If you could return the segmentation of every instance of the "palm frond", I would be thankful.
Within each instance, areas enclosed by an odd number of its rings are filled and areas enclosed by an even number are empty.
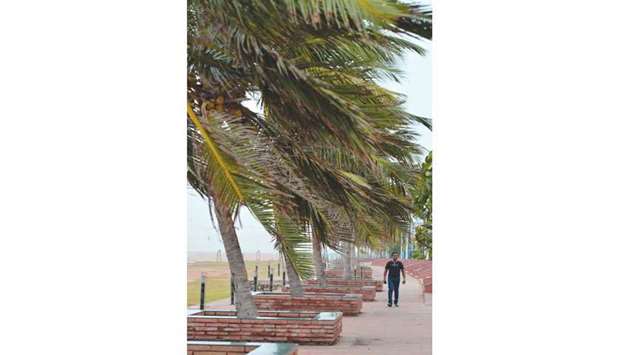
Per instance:
[[[231,205],[244,202],[244,197],[237,182],[233,176],[234,172],[234,164],[222,153],[220,149],[212,139],[194,112],[189,102],[187,108],[187,113],[191,121],[198,130],[204,141],[204,151],[207,162],[207,179],[214,182],[213,186],[217,186],[218,190],[211,192],[218,194],[227,205]]]

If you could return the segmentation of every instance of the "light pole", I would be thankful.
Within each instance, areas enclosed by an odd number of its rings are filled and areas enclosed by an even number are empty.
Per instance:
[[[409,230],[409,232],[405,238],[405,253],[404,258],[407,259],[409,258],[409,240],[411,232],[411,230]]]

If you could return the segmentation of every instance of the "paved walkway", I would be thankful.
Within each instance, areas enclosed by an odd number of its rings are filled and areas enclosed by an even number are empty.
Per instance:
[[[342,336],[338,344],[331,346],[300,346],[300,355],[317,355],[340,354],[355,355],[359,354],[378,355],[386,354],[395,355],[431,355],[432,342],[431,333],[432,308],[430,298],[425,301],[421,285],[408,274],[406,285],[400,285],[400,308],[387,308],[387,285],[384,285],[384,291],[377,293],[376,302],[364,302],[361,315],[355,316],[344,316],[343,321],[343,331]],[[234,309],[228,298],[206,304],[206,309]],[[373,266],[374,279],[382,280],[383,268]]]
[[[431,327],[432,313],[430,300],[424,301],[422,289],[416,280],[408,276],[406,285],[400,285],[400,308],[387,308],[387,288],[384,284],[384,291],[377,294],[377,300],[373,302],[364,302],[362,313],[357,316],[345,316],[343,320],[343,331],[342,336],[338,344],[331,346],[300,346],[300,355],[349,354],[347,355],[365,354],[380,355],[384,354],[397,355],[431,355],[432,342],[431,337],[432,331]],[[373,267],[374,278],[382,280],[383,269],[378,267]]]

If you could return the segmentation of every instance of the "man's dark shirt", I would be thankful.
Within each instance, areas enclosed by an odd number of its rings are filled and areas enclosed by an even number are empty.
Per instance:
[[[393,260],[389,260],[384,268],[388,270],[388,277],[390,278],[394,278],[399,279],[400,277],[401,270],[405,269],[404,268],[403,264],[399,261],[394,262]]]

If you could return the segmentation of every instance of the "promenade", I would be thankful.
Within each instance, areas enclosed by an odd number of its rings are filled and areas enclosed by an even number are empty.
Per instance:
[[[355,316],[348,316],[343,318],[343,329],[341,338],[337,344],[330,346],[300,346],[299,355],[338,355],[343,354],[352,355],[365,354],[380,355],[384,354],[397,355],[431,355],[432,343],[432,308],[430,295],[424,296],[422,286],[412,277],[408,274],[406,285],[400,285],[400,294],[399,307],[387,307],[387,285],[383,285],[385,290],[378,293],[374,302],[364,302],[362,314]],[[206,304],[206,309],[234,309],[228,298]],[[383,268],[372,266],[374,279],[383,280]]]
[[[399,308],[387,307],[387,287],[381,292],[377,294],[377,300],[373,302],[364,302],[363,311],[359,316],[349,317],[344,317],[342,336],[338,344],[331,346],[300,346],[300,355],[311,355],[346,354],[350,355],[365,354],[380,355],[384,354],[397,355],[431,355],[432,343],[432,308],[430,299],[424,300],[422,288],[415,279],[408,276],[406,285],[400,285],[400,293]],[[382,280],[383,268],[373,266],[373,274],[375,279]]]

